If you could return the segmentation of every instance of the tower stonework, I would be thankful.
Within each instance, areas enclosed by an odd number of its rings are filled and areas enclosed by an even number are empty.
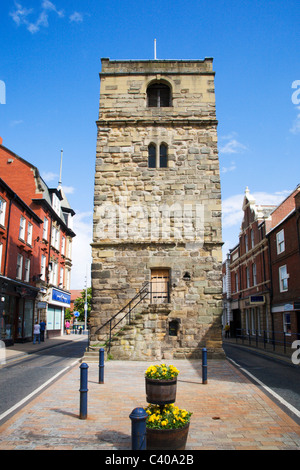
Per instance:
[[[112,334],[118,333],[112,349],[113,358],[138,360],[201,357],[201,348],[206,347],[209,357],[223,357],[221,334],[222,293],[221,269],[222,263],[221,200],[215,103],[213,59],[207,58],[203,60],[178,61],[174,60],[127,61],[102,60],[99,119],[97,123],[97,137],[92,255],[92,282],[93,300],[90,321],[90,345],[100,344],[109,333],[102,325],[123,308],[145,285],[150,293],[134,310],[136,318],[129,326],[120,325]]]

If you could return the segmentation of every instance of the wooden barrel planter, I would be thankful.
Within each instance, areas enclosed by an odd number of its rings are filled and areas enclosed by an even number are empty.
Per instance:
[[[156,429],[146,428],[146,434],[147,450],[185,450],[189,429],[189,423],[181,428],[173,429]]]
[[[145,379],[146,391],[146,399],[148,403],[153,404],[162,405],[174,403],[176,400],[177,377],[167,380],[162,380],[150,379],[146,377]]]

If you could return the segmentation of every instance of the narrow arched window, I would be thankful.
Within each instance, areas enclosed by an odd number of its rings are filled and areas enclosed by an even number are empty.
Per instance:
[[[171,93],[170,88],[168,85],[160,83],[156,83],[154,84],[149,86],[147,90],[147,93],[148,107],[167,107],[171,106]]]
[[[156,147],[154,144],[150,144],[148,147],[148,167],[151,168],[156,168]]]
[[[160,167],[163,168],[167,168],[168,164],[167,155],[167,145],[165,144],[161,144],[160,147]]]

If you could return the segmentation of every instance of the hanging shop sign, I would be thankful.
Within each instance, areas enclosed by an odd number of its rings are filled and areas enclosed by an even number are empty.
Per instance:
[[[64,304],[64,306],[70,306],[71,296],[69,293],[63,292],[59,290],[53,288],[52,291],[52,301]]]

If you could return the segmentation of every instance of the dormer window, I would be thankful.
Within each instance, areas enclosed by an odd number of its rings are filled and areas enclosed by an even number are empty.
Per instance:
[[[52,195],[52,206],[55,212],[59,215],[60,215],[60,201],[58,197],[54,192]]]
[[[171,105],[171,91],[169,86],[165,84],[161,83],[156,83],[154,84],[149,86],[147,90],[147,103],[148,107],[170,107]]]

